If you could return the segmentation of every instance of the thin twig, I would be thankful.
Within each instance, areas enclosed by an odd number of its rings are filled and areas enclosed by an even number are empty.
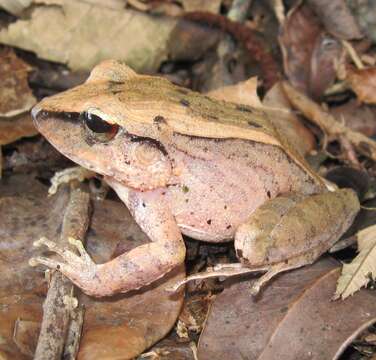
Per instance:
[[[358,69],[364,69],[364,65],[363,65],[362,61],[358,55],[356,51],[351,44],[351,43],[345,40],[341,40],[342,44],[347,52]]]
[[[57,360],[61,359],[64,345],[68,329],[71,309],[74,302],[72,297],[73,293],[73,284],[59,272],[57,271],[52,274],[49,289],[43,307],[44,313],[37,346],[33,360]],[[89,222],[89,216],[90,200],[89,195],[78,188],[71,189],[70,199],[64,217],[59,242],[66,242],[69,237],[83,239],[87,230]],[[62,197],[65,190],[62,190],[58,192]]]
[[[228,13],[227,16],[230,20],[239,22],[243,22],[246,20],[247,16],[248,10],[250,7],[252,0],[234,0]]]

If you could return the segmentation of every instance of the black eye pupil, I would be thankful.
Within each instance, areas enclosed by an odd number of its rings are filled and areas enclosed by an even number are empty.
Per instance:
[[[86,112],[85,111],[82,115],[86,125],[90,130],[96,133],[108,133],[113,131],[114,127],[117,127],[117,125],[111,124],[103,120],[98,116],[97,115]]]

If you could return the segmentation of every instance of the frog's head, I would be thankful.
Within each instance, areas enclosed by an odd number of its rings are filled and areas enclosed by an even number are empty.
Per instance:
[[[168,183],[171,176],[171,165],[165,149],[158,139],[152,137],[150,124],[142,120],[148,117],[142,109],[146,108],[142,101],[145,97],[140,95],[143,90],[139,84],[141,79],[145,79],[147,84],[149,78],[138,75],[130,68],[116,61],[105,61],[93,69],[87,81],[83,84],[72,89],[44,99],[32,109],[32,116],[36,127],[57,149],[69,158],[82,166],[123,183],[128,186],[143,190],[164,186]]]

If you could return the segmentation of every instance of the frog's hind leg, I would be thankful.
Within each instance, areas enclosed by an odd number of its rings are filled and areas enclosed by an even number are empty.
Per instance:
[[[336,191],[307,196],[300,194],[288,194],[269,200],[257,209],[250,217],[247,222],[238,227],[235,236],[235,247],[237,255],[244,265],[253,268],[263,266],[268,266],[270,270],[254,283],[252,292],[257,293],[264,284],[278,273],[292,269],[312,263],[331,247],[348,228],[359,210],[359,202],[355,193],[350,188]]]

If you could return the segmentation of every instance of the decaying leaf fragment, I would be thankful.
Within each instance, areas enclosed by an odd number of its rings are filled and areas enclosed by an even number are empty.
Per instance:
[[[373,225],[357,233],[358,247],[359,254],[353,259],[351,263],[343,265],[341,276],[338,280],[337,287],[335,295],[335,299],[341,298],[344,299],[360,290],[360,288],[366,286],[370,280],[376,280],[376,225]]]
[[[376,66],[371,68],[359,69],[355,69],[347,68],[347,74],[346,79],[349,83],[352,89],[356,94],[359,100],[362,102],[370,104],[376,104]]]

